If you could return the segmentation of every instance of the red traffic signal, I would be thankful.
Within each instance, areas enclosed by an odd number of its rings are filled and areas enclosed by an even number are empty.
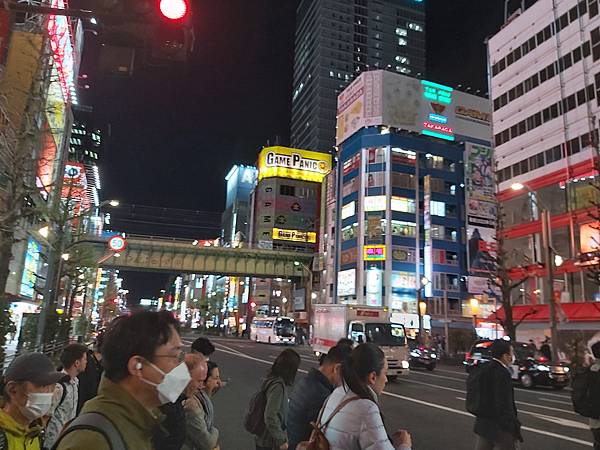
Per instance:
[[[159,8],[160,12],[164,18],[174,21],[179,21],[185,19],[189,12],[189,0],[159,0]]]

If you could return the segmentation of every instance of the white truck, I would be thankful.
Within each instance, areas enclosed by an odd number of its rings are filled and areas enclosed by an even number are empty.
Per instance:
[[[313,308],[313,326],[311,338],[311,346],[317,357],[328,352],[341,338],[349,338],[357,344],[365,342],[371,342],[378,345],[383,351],[388,362],[388,379],[393,380],[409,374],[409,352],[404,325],[390,322],[390,312],[385,308],[352,305],[334,304],[315,304]]]

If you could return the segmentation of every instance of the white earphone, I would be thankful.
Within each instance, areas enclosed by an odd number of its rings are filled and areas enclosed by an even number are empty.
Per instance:
[[[142,364],[141,362],[137,362],[135,367],[137,370],[141,370],[142,368]]]

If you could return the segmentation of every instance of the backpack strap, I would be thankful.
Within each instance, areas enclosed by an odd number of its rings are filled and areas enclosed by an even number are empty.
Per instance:
[[[103,414],[98,412],[83,413],[73,420],[63,432],[52,448],[52,450],[56,450],[64,437],[72,432],[79,430],[88,430],[100,433],[108,443],[111,450],[128,450],[124,440],[120,432],[111,420]]]
[[[8,440],[5,432],[3,431],[5,430],[0,430],[0,450],[9,450]]]
[[[327,399],[321,410],[321,411],[317,420],[317,424],[318,428],[322,430],[326,427],[336,414],[340,412],[346,405],[353,401],[361,399],[357,396],[352,396],[342,401],[338,405],[333,411],[325,422],[321,424],[322,415],[324,411],[326,404],[329,399]]]

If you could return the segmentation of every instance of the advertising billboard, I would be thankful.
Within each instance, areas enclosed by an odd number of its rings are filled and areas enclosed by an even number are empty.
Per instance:
[[[338,96],[337,121],[337,129],[336,142],[341,143],[359,129],[368,126],[382,124],[382,89],[383,71],[369,71],[363,73]]]
[[[272,238],[275,240],[281,240],[297,242],[316,243],[316,232],[311,232],[296,230],[273,228],[272,230]]]
[[[467,143],[465,147],[465,192],[467,227],[469,277],[468,284],[469,294],[482,294],[487,288],[488,283],[484,281],[493,269],[493,264],[489,257],[494,257],[495,239],[495,228],[497,212],[497,205],[495,197],[495,177],[493,171],[493,151],[491,147],[471,143]]]
[[[341,213],[341,219],[343,220],[350,217],[354,216],[356,213],[356,201],[351,201],[351,202],[347,204],[342,206]]]
[[[371,267],[366,272],[366,304],[369,306],[382,306],[383,271],[377,268]]]
[[[295,179],[305,181],[322,182],[326,175],[331,171],[332,165],[332,157],[328,154],[311,151],[277,146],[264,148],[259,154],[258,161],[258,179],[277,177]]]
[[[431,281],[425,285],[424,291],[425,297],[433,297],[433,291],[432,283],[433,277],[433,246],[431,230],[432,223],[431,220],[431,176],[427,174],[424,178],[424,209],[423,207],[424,222],[424,275],[426,279]]]
[[[350,296],[355,295],[356,291],[356,269],[350,269],[338,272],[337,289],[337,295],[341,297],[342,296]]]
[[[340,255],[340,263],[342,266],[350,264],[354,264],[357,262],[358,256],[357,249],[356,247],[352,247],[352,248],[342,251]]]
[[[75,60],[72,40],[70,30],[69,18],[66,16],[50,14],[48,17],[47,26],[50,43],[51,48],[58,72],[58,77],[63,94],[63,97],[66,101],[75,95]],[[50,7],[60,9],[64,9],[66,5],[64,0],[51,0]],[[70,101],[77,103],[75,97]]]
[[[450,87],[434,82],[412,78],[405,75],[379,70],[363,73],[338,96],[338,112],[336,141],[338,145],[363,127],[381,125],[424,134],[447,140],[454,140],[456,135],[490,141],[491,137],[490,119],[491,115],[488,99],[457,91]]]
[[[593,222],[580,225],[580,251],[582,254],[587,253],[597,252],[600,246],[600,223],[596,222]]]
[[[36,283],[37,275],[40,265],[40,254],[41,248],[39,243],[30,237],[28,241],[25,257],[24,266],[21,280],[20,295],[31,299],[35,298],[34,288]]]

